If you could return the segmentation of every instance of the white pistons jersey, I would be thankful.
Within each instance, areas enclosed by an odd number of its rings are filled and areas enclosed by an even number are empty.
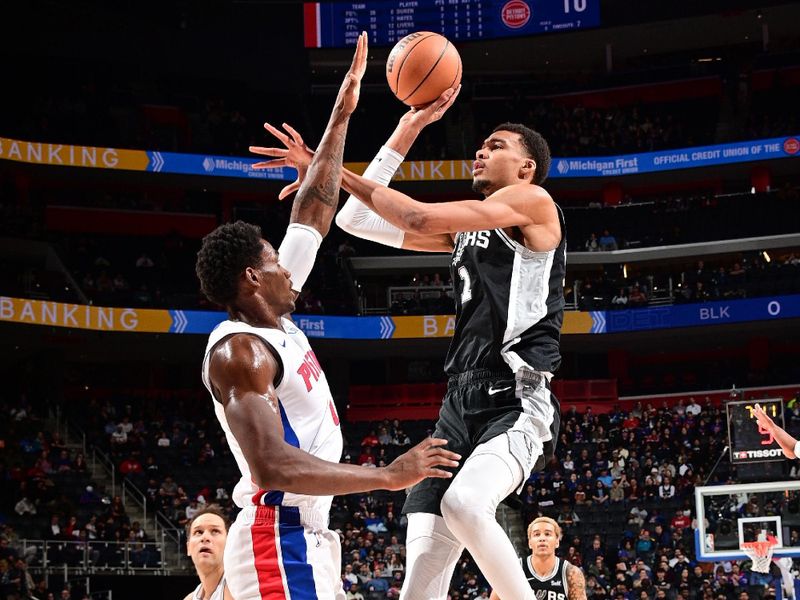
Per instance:
[[[209,362],[211,350],[223,339],[238,333],[254,335],[264,340],[273,351],[281,364],[282,374],[275,388],[286,442],[323,460],[339,463],[342,454],[343,444],[339,421],[326,378],[303,332],[288,319],[281,318],[282,330],[275,328],[258,328],[239,321],[226,320],[218,325],[210,334],[203,363],[203,382],[211,393],[216,414],[241,473],[241,479],[234,489],[233,498],[238,507],[257,505],[295,506],[310,512],[327,517],[333,496],[314,496],[295,494],[276,489],[262,490],[253,482],[250,470],[239,444],[228,425],[223,406],[214,396],[209,379]]]
[[[215,589],[208,598],[204,598],[204,591],[201,583],[195,590],[191,596],[191,600],[224,600],[224,593],[226,585],[225,577],[223,576]]]

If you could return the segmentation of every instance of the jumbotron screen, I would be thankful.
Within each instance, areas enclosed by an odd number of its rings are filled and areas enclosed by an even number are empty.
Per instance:
[[[360,31],[368,31],[370,44],[374,46],[392,45],[407,35],[416,31],[429,31],[442,34],[453,42],[483,40],[581,29],[600,26],[600,0],[391,0],[367,2],[317,2],[305,4],[305,47],[334,48],[354,46]]]

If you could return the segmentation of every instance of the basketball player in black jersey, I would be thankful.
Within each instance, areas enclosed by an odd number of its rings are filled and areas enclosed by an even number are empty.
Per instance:
[[[540,134],[520,124],[505,123],[495,128],[478,149],[473,166],[473,189],[486,199],[424,204],[386,186],[421,129],[440,118],[455,99],[459,90],[449,90],[427,108],[407,112],[362,178],[344,169],[342,187],[352,195],[337,216],[337,225],[354,235],[391,246],[430,252],[452,252],[451,268],[456,298],[456,328],[445,365],[450,380],[434,436],[448,439],[448,448],[467,458],[451,481],[424,482],[414,487],[403,509],[409,515],[406,576],[401,597],[406,600],[445,599],[456,562],[466,546],[489,582],[502,598],[521,600],[535,597],[508,537],[495,519],[496,508],[505,497],[520,489],[533,470],[551,457],[559,425],[559,407],[548,382],[560,363],[559,338],[563,316],[566,237],[563,214],[542,185],[550,166],[549,147]],[[270,129],[287,148],[250,148],[256,153],[278,158],[256,165],[265,168],[293,165],[302,174],[314,153],[277,130]],[[283,189],[283,197],[299,186],[299,180]]]
[[[580,568],[556,556],[555,552],[562,537],[562,530],[556,521],[548,517],[539,517],[528,526],[528,543],[532,552],[529,556],[519,559],[531,588],[539,600],[587,600],[585,578]],[[501,600],[497,593],[493,591],[489,600]]]

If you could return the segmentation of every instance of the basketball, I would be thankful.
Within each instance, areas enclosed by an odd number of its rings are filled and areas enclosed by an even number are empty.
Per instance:
[[[462,67],[459,53],[450,41],[442,35],[432,32],[420,31],[408,35],[398,42],[389,54],[386,67],[387,80],[392,93],[407,106],[423,106],[437,99],[446,89],[457,87],[461,81]]]

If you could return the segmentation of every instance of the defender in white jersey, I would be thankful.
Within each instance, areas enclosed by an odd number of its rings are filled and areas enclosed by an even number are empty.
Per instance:
[[[211,333],[203,363],[203,380],[213,398],[216,413],[242,476],[234,491],[234,501],[242,508],[229,532],[225,556],[225,578],[235,600],[343,600],[339,536],[327,529],[331,496],[378,489],[401,490],[427,477],[447,478],[452,475],[437,466],[457,467],[458,455],[444,450],[445,440],[427,439],[384,468],[370,469],[338,463],[342,449],[342,436],[327,380],[304,334],[285,316],[294,310],[295,297],[310,272],[321,238],[327,233],[337,205],[345,131],[358,99],[359,85],[366,66],[367,34],[361,34],[353,61],[340,91],[320,147],[293,204],[291,222],[279,253],[262,237],[258,227],[241,222],[223,225],[204,238],[195,267],[205,296],[226,308],[230,317]],[[292,139],[267,125],[285,144],[303,147],[303,140],[288,127]]]
[[[581,569],[554,554],[562,537],[562,530],[556,521],[548,517],[539,517],[528,526],[528,543],[532,553],[519,560],[531,589],[539,600],[587,600],[585,579]],[[494,590],[490,596],[490,600],[502,600]]]
[[[523,600],[535,598],[508,536],[495,519],[497,504],[520,489],[533,470],[542,467],[553,454],[561,411],[548,383],[560,362],[559,338],[564,306],[563,283],[566,261],[566,234],[562,213],[543,186],[551,160],[548,144],[540,134],[519,123],[504,123],[496,127],[477,150],[473,167],[473,189],[485,199],[423,203],[386,187],[422,128],[439,119],[456,98],[458,90],[448,90],[431,106],[407,112],[362,177],[343,170],[342,187],[352,194],[335,219],[339,226],[353,235],[392,247],[433,252],[452,252],[452,274],[457,307],[455,331],[447,360],[448,388],[434,435],[448,439],[450,448],[466,458],[452,480],[426,480],[414,487],[403,508],[408,517],[406,576],[401,593],[402,600],[445,600],[457,560],[466,547],[491,585],[502,597]],[[281,157],[280,164],[302,168],[315,156],[309,148],[296,146],[264,155]]]
[[[201,582],[194,591],[186,596],[183,600],[234,600],[226,585],[223,560],[227,537],[228,525],[227,519],[218,507],[211,505],[198,512],[186,526],[187,538],[187,555],[191,558]]]

